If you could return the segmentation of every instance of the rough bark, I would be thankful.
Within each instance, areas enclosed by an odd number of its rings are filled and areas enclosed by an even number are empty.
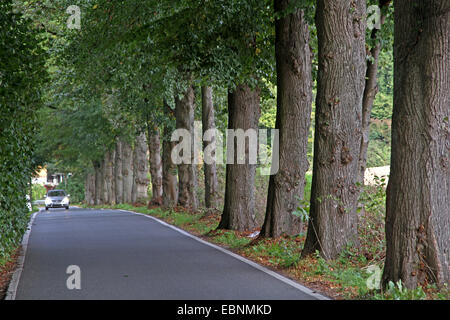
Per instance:
[[[110,151],[110,154],[108,168],[107,173],[109,181],[108,186],[109,200],[109,204],[114,205],[116,204],[115,175],[115,149],[114,149]]]
[[[163,207],[172,207],[177,205],[178,199],[178,189],[177,170],[177,166],[172,162],[171,155],[172,151],[176,144],[176,143],[165,140],[163,142],[163,159],[162,163],[163,179]]]
[[[95,175],[93,172],[89,172],[86,177],[85,188],[85,203],[88,205],[95,205]]]
[[[233,139],[227,138],[227,153],[233,148],[234,154],[233,164],[230,164],[227,159],[226,174],[226,180],[224,208],[218,228],[221,229],[228,229],[241,231],[254,229],[256,227],[255,216],[255,199],[254,195],[255,189],[255,184],[256,164],[250,164],[250,148],[248,143],[246,143],[245,152],[245,160],[244,164],[237,164],[237,144]],[[228,111],[229,115],[228,124],[228,129],[241,129],[245,131],[249,129],[253,130],[258,134],[258,123],[260,115],[260,94],[259,89],[252,89],[247,85],[242,85],[236,86],[236,89],[228,94]]]
[[[93,163],[95,175],[95,199],[94,201],[95,205],[99,205],[103,204],[103,178],[102,161],[94,161]]]
[[[116,143],[115,154],[115,165],[114,169],[115,179],[115,196],[116,204],[120,204],[123,203],[123,182],[122,165],[123,159],[122,142],[119,138]]]
[[[276,31],[277,90],[277,110],[276,127],[279,131],[279,171],[270,177],[265,221],[260,234],[264,237],[278,237],[284,234],[292,235],[300,233],[302,226],[302,220],[292,214],[296,209],[299,201],[297,198],[304,198],[305,174],[309,166],[307,158],[307,149],[312,101],[311,53],[309,45],[309,29],[302,10],[298,9],[294,12],[277,20],[275,25]],[[290,6],[291,0],[275,0],[275,12],[282,12]]]
[[[316,22],[318,35],[319,61],[318,83],[316,105],[313,175],[308,233],[303,252],[303,256],[314,253],[317,249],[327,259],[336,258],[347,245],[358,245],[357,228],[357,210],[359,169],[359,153],[361,141],[362,101],[365,82],[366,62],[365,39],[365,24],[366,1],[360,0],[351,1],[343,0],[319,0],[316,13]]]
[[[122,165],[123,187],[123,203],[131,203],[132,199],[131,194],[132,194],[133,176],[133,150],[131,144],[127,141],[123,141],[122,146]]]
[[[113,173],[111,155],[112,157],[112,152],[109,151],[105,153],[105,154],[102,167],[103,175],[103,200],[104,204],[111,204],[112,200],[112,187]]]
[[[134,172],[134,184],[135,188],[132,199],[134,203],[146,203],[148,198],[148,185],[149,181],[147,177],[148,171],[148,161],[147,159],[148,147],[145,133],[141,133],[136,139],[134,151],[134,162],[133,166]]]
[[[131,198],[130,203],[135,204],[133,203],[137,203],[137,183],[136,178],[138,173],[137,172],[137,165],[138,159],[136,148],[133,148],[132,153],[132,165],[133,171],[132,175],[133,175],[132,189],[131,194]]]
[[[386,257],[383,278],[383,283],[400,281],[409,288],[432,281],[441,285],[449,283],[450,271],[450,88],[450,15],[448,0],[416,1],[396,0],[394,4],[395,13],[394,72],[394,100],[392,126],[392,147],[390,176],[387,193],[386,232]]]
[[[194,161],[195,154],[194,153],[194,114],[195,102],[194,104],[195,95],[193,87],[189,86],[182,99],[175,97],[175,107],[176,129],[187,129],[191,135],[191,153],[189,163],[182,163],[178,165],[178,178],[179,182],[178,191],[178,205],[189,209],[196,210],[198,206],[196,191],[197,180],[196,171],[196,167]]]
[[[173,121],[173,114],[172,110],[166,102],[164,102],[164,111],[169,120],[164,127],[163,134],[162,170],[163,178],[162,184],[163,188],[163,206],[168,207],[172,207],[177,205],[178,199],[178,188],[177,171],[177,167],[172,160],[172,151],[177,143],[171,141],[172,127],[171,125]]]
[[[364,176],[367,164],[367,152],[369,144],[370,124],[371,114],[373,105],[376,95],[378,92],[377,77],[379,56],[381,49],[381,41],[377,41],[374,47],[370,51],[371,60],[367,60],[365,87],[363,95],[362,114],[362,136],[359,155],[359,168],[360,166],[359,180],[360,184],[364,182]],[[390,5],[390,0],[379,0],[379,7],[382,13],[380,17],[380,26],[382,27],[386,18],[383,8]],[[381,30],[374,28],[371,33],[371,39],[376,41]]]
[[[162,165],[161,156],[160,137],[159,128],[154,127],[148,122],[148,134],[147,136],[148,142],[150,171],[152,187],[152,198],[150,202],[151,205],[162,205],[163,188],[162,183],[163,178],[162,175]]]
[[[91,194],[89,188],[91,174],[87,173],[85,179],[84,188],[85,186],[84,193],[84,203],[89,204],[91,200],[92,195]]]
[[[106,158],[107,156],[106,152],[103,159],[101,162],[101,168],[102,190],[101,189],[102,194],[101,199],[102,197],[102,204],[104,204],[108,203],[107,184],[107,175],[106,170],[107,162]]]
[[[205,204],[206,208],[216,208],[219,206],[218,199],[218,184],[216,164],[215,153],[215,148],[216,140],[214,134],[209,141],[203,141],[203,148],[205,148],[209,145],[211,145],[213,149],[211,149],[211,158],[209,164],[204,162],[205,190]],[[202,87],[202,124],[203,136],[209,129],[211,133],[215,129],[215,116],[213,104],[212,87]]]

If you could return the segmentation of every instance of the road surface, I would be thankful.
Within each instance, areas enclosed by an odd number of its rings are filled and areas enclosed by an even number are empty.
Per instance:
[[[148,217],[127,212],[112,210],[90,210],[74,208],[68,211],[61,209],[40,212],[34,220],[28,242],[24,265],[17,284],[16,299],[178,299],[186,300],[245,299],[269,300],[276,299],[315,299],[320,298],[301,286],[294,286],[290,283],[235,257],[175,230]],[[67,283],[69,276],[71,285],[78,283],[82,289],[68,289]],[[79,273],[72,271],[68,274],[66,269],[71,265],[79,266]]]

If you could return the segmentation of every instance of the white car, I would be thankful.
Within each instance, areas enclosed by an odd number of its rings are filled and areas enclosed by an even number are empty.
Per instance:
[[[49,190],[45,198],[45,209],[47,210],[50,208],[64,208],[68,211],[70,204],[70,198],[69,200],[70,195],[67,195],[64,190]]]

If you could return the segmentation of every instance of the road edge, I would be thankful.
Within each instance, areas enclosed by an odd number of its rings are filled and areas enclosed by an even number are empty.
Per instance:
[[[38,212],[33,213],[27,226],[27,229],[22,238],[20,255],[17,260],[17,265],[10,282],[5,296],[4,300],[15,300],[16,295],[18,286],[25,261],[29,238],[31,231],[32,225],[37,214],[41,212],[40,208]]]
[[[149,218],[186,236],[206,245],[207,245],[247,264],[258,270],[263,272],[295,288],[302,292],[319,300],[332,300],[331,298],[327,297],[284,276],[261,265],[244,257],[243,257],[224,248],[204,240],[188,232],[170,224],[155,217],[150,215],[145,214],[127,210],[119,209],[110,209],[134,214]]]

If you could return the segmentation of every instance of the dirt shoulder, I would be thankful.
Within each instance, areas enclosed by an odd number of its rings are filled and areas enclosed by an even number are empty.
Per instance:
[[[17,248],[6,263],[5,264],[0,266],[0,300],[4,300],[5,299],[7,290],[15,270],[16,270],[18,257],[20,256],[20,248]]]

